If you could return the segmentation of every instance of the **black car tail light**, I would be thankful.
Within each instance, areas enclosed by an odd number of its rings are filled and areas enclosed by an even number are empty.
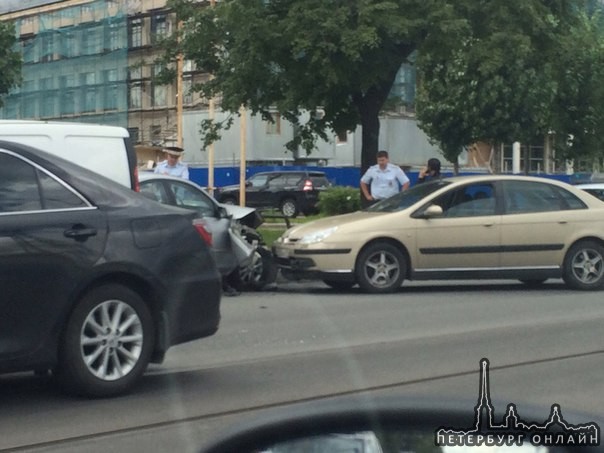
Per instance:
[[[212,235],[206,228],[206,224],[203,220],[199,219],[195,219],[193,222],[193,225],[201,237],[206,243],[208,246],[212,246]]]

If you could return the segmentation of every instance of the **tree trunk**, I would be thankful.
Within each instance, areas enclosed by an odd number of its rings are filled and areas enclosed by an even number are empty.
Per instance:
[[[361,116],[362,134],[361,167],[361,176],[366,172],[369,167],[376,164],[376,155],[378,151],[380,126],[379,114],[379,110],[376,112],[363,111]],[[361,206],[364,208],[370,205],[370,201],[366,199],[361,190]]]
[[[392,59],[384,68],[384,77],[381,82],[371,87],[365,92],[353,95],[353,102],[358,110],[361,122],[362,130],[361,173],[362,176],[370,166],[376,164],[376,154],[379,150],[379,144],[380,122],[379,115],[389,95],[395,80],[397,74],[402,64],[414,49],[414,47],[402,45],[398,59]],[[369,203],[361,193],[361,206],[366,207]]]

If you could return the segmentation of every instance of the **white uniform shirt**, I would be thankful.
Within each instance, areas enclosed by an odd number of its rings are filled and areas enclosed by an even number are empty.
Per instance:
[[[402,186],[410,181],[401,168],[393,164],[388,163],[385,169],[381,170],[377,164],[368,169],[361,179],[363,183],[370,185],[370,190],[371,196],[375,199],[384,199],[396,194],[399,192]]]
[[[189,178],[188,166],[184,163],[178,162],[173,166],[168,165],[168,161],[164,160],[157,165],[153,173],[183,178],[188,180]]]

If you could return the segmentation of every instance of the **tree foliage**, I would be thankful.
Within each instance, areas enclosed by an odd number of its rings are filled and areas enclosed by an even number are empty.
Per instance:
[[[604,83],[604,22],[601,9],[591,14],[585,12],[580,15],[580,22],[562,42],[559,50],[558,87],[554,100],[554,112],[551,131],[555,134],[555,145],[558,152],[566,158],[585,158],[604,157]]]
[[[0,108],[3,104],[2,95],[8,93],[10,89],[14,87],[20,82],[22,61],[19,53],[13,50],[16,42],[16,37],[14,27],[11,23],[5,22],[0,22]]]
[[[424,52],[419,59],[420,87],[417,100],[419,126],[440,146],[448,160],[455,162],[463,147],[477,141],[494,143],[519,141],[530,143],[553,132],[560,138],[557,142],[570,153],[566,138],[570,133],[575,137],[573,150],[586,149],[586,141],[591,144],[603,134],[596,134],[596,124],[602,124],[602,88],[595,86],[602,75],[602,27],[598,28],[592,18],[588,18],[583,2],[570,0],[508,0],[504,2],[459,1],[456,12],[467,19],[467,33],[439,48]]]
[[[269,120],[271,110],[275,109],[296,127],[297,133],[287,147],[311,150],[317,138],[327,139],[327,133],[355,129],[358,124],[363,125],[362,156],[362,169],[374,163],[378,146],[379,114],[389,94],[399,68],[420,45],[432,35],[440,36],[461,28],[448,2],[439,0],[224,0],[216,3],[216,7],[201,7],[189,0],[172,0],[170,4],[184,22],[181,39],[170,42],[171,55],[181,49],[185,57],[194,61],[198,68],[211,74],[213,79],[194,88],[207,97],[218,96],[223,110],[237,113],[241,105]],[[205,123],[205,139],[216,140],[221,125]]]

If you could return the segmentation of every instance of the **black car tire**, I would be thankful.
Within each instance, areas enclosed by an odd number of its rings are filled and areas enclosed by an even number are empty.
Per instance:
[[[360,287],[364,290],[371,293],[388,293],[395,292],[401,285],[406,274],[406,262],[405,258],[399,249],[395,246],[386,242],[378,242],[371,244],[361,251],[357,259],[355,274]]]
[[[264,247],[257,247],[254,253],[255,255],[252,263],[245,269],[237,269],[232,277],[228,281],[230,285],[239,290],[246,290],[257,291],[261,290],[267,285],[274,282],[276,279],[278,269],[275,263],[271,252]]]
[[[352,281],[340,280],[323,280],[324,283],[329,286],[333,289],[341,291],[345,291],[351,289],[354,285],[355,287],[356,282]]]
[[[90,397],[106,397],[124,393],[140,378],[149,363],[154,347],[155,335],[152,317],[148,307],[138,294],[125,286],[114,284],[106,284],[90,291],[79,301],[70,315],[62,337],[57,374],[60,382],[67,392]]]
[[[282,200],[280,204],[280,210],[282,214],[286,217],[293,218],[297,217],[299,212],[299,208],[295,199],[291,198],[287,198]]]
[[[583,240],[573,245],[568,251],[565,258],[563,266],[563,278],[567,285],[575,289],[586,290],[596,290],[601,288],[604,284],[604,247],[595,241],[587,240]]]

